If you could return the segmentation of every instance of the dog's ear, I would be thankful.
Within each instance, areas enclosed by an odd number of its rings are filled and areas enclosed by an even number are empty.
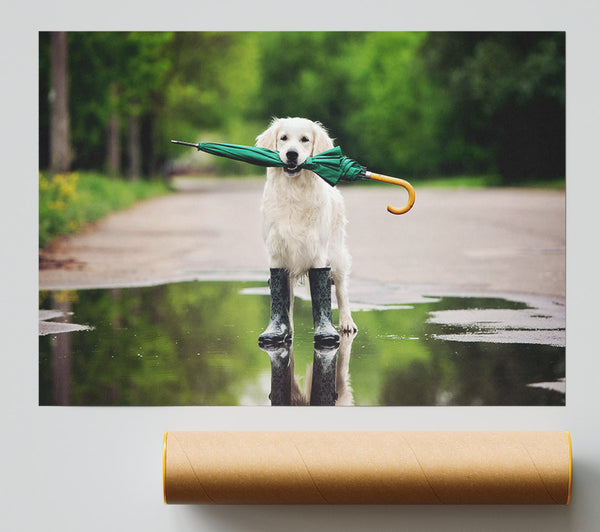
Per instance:
[[[314,138],[312,154],[313,156],[333,148],[334,147],[333,140],[329,136],[325,128],[318,122],[314,122]]]
[[[274,119],[271,123],[270,127],[256,138],[256,146],[273,150],[276,150],[277,144],[277,140],[278,120]]]

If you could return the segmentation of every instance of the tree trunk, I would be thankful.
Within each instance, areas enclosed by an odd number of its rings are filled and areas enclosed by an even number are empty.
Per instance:
[[[119,94],[119,88],[117,83],[112,83],[110,87],[110,94],[109,98],[111,109],[111,115],[108,123],[107,140],[108,149],[107,158],[107,169],[109,174],[114,177],[121,175],[121,150],[120,127],[120,117],[118,104]]]
[[[70,125],[68,103],[68,49],[66,32],[53,32],[51,38],[51,83],[50,100],[51,114],[50,137],[50,164],[52,173],[69,172],[71,159],[70,134]]]
[[[147,170],[147,176],[154,177],[157,173],[157,164],[156,153],[157,137],[155,116],[153,115],[149,117],[147,124],[147,128],[143,128],[149,137],[148,145],[146,147],[146,156],[148,161]]]
[[[129,180],[132,181],[137,180],[141,174],[141,147],[140,124],[140,120],[137,103],[133,100],[130,104],[131,110],[129,116]]]

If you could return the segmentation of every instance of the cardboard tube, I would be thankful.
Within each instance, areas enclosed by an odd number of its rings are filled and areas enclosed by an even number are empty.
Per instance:
[[[571,446],[569,432],[167,432],[164,436],[163,461],[164,503],[193,504],[568,504],[570,500],[572,469]]]

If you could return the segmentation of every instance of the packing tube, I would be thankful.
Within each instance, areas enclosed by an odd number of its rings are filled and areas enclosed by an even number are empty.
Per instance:
[[[572,457],[569,432],[165,432],[163,447],[163,478],[164,502],[170,504],[569,504],[571,495]]]

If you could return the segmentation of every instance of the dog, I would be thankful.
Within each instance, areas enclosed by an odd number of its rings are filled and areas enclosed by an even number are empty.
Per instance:
[[[348,292],[348,280],[351,264],[351,257],[346,245],[346,220],[344,200],[340,192],[311,171],[299,167],[309,158],[334,147],[333,141],[322,124],[303,118],[275,118],[268,128],[256,138],[256,146],[277,151],[285,167],[268,167],[261,205],[262,223],[262,232],[270,268],[282,268],[289,272],[291,297],[290,302],[290,317],[293,304],[293,288],[295,283],[312,269],[330,267],[339,311],[339,332],[344,333],[357,332],[357,327],[351,316]]]

